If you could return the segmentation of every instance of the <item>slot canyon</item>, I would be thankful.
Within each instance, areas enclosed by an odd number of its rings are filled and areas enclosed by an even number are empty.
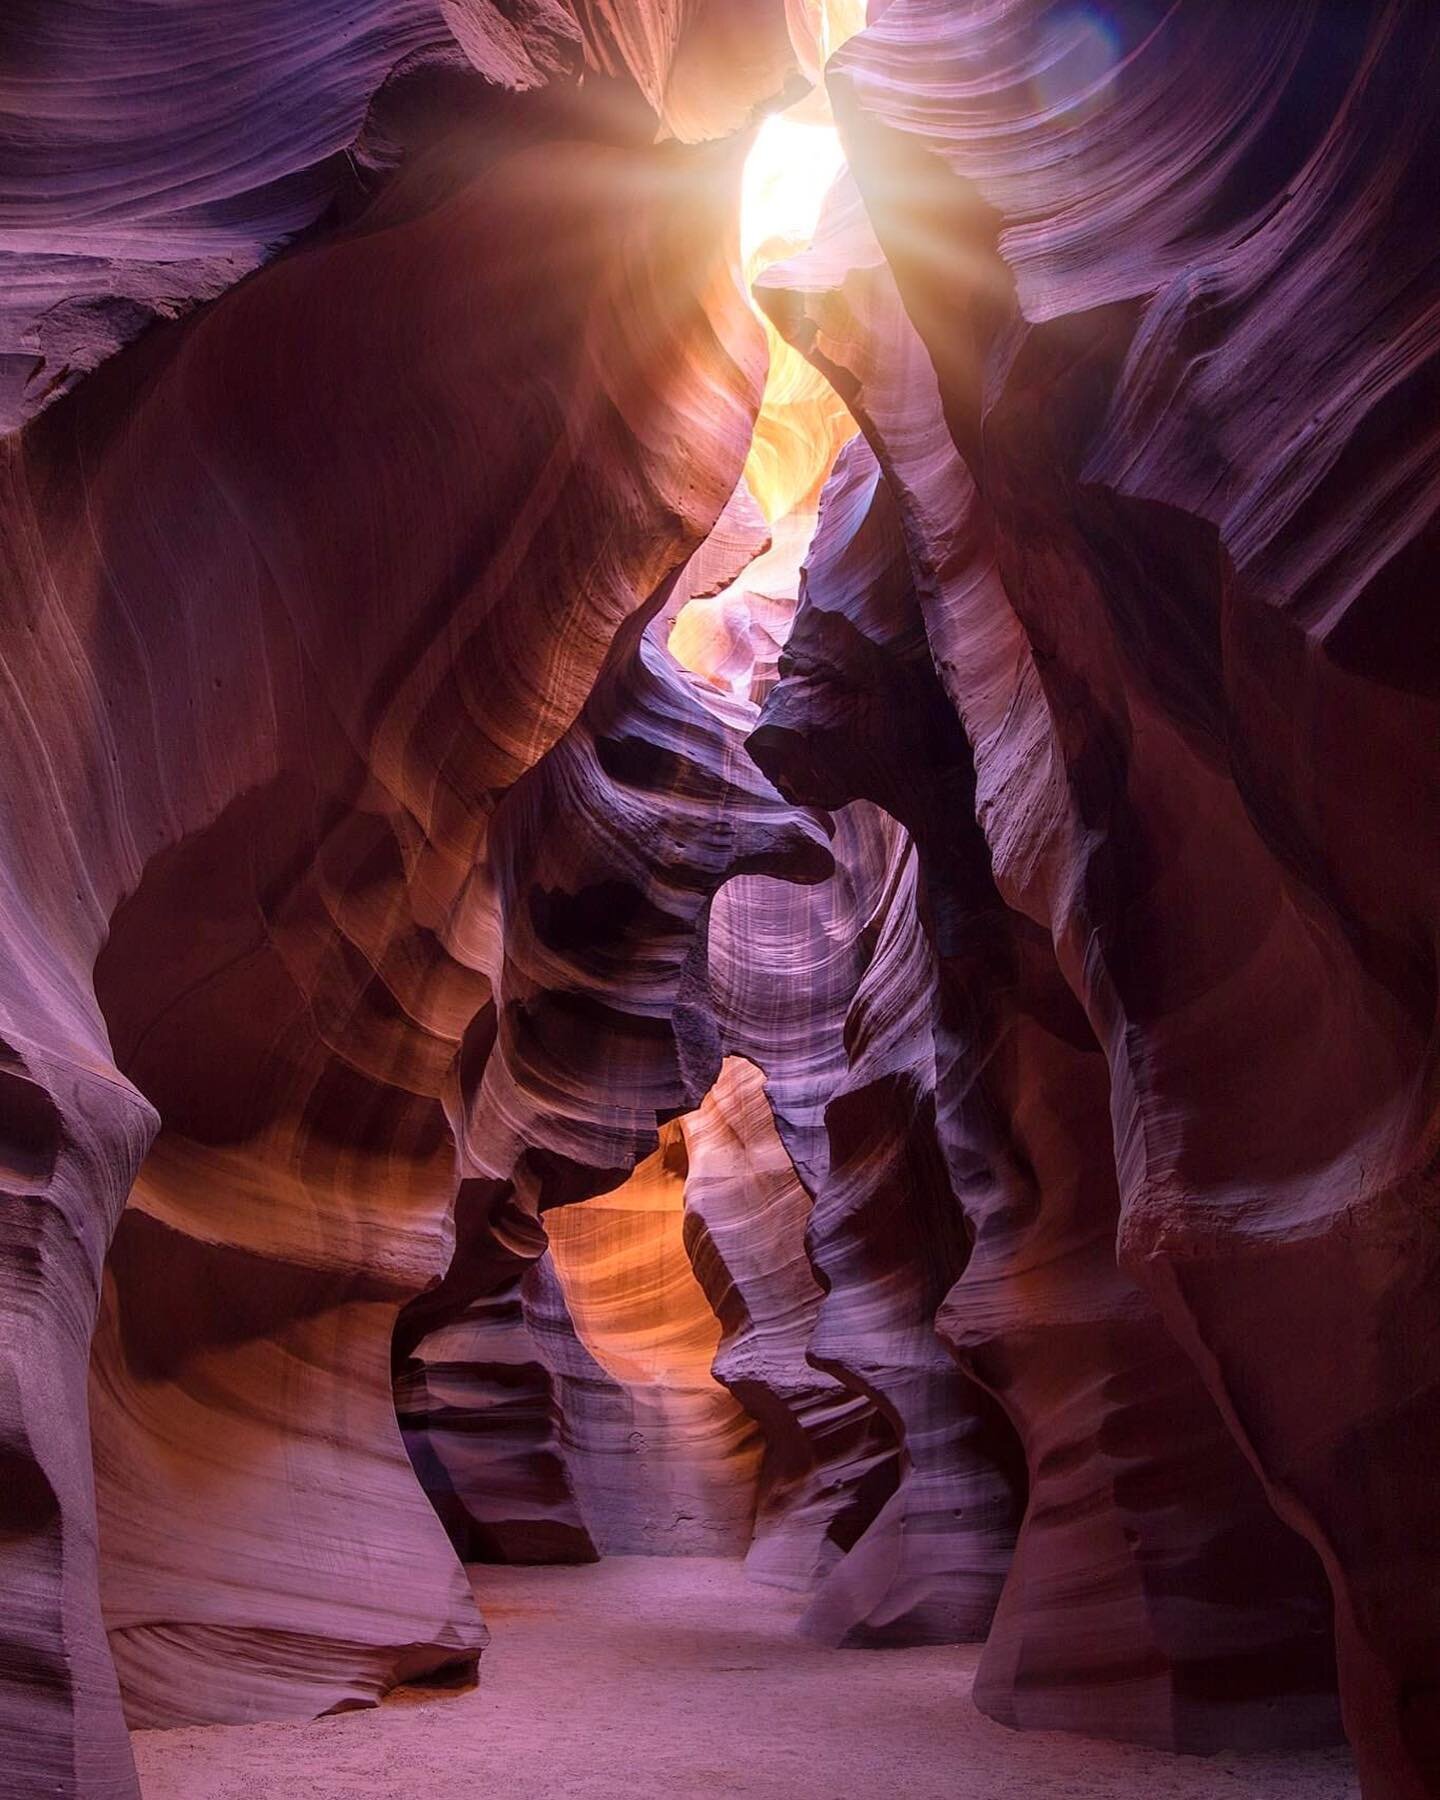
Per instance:
[[[1440,7],[1417,0],[8,0],[0,31],[0,1800],[709,1800],[1440,1800]]]

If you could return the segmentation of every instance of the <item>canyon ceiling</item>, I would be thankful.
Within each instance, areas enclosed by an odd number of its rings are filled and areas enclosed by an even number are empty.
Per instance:
[[[801,1629],[832,1645],[985,1642],[974,1698],[996,1720],[1197,1752],[1352,1742],[1366,1800],[1440,1794],[1440,1192],[1437,1117],[1440,855],[1440,17],[1427,0],[889,0],[571,0],[22,0],[0,19],[0,1758],[16,1800],[136,1796],[127,1726],[307,1717],[473,1670],[487,1638],[461,1563],[713,1550],[807,1596]],[[765,232],[741,217],[756,133],[828,131],[819,218]]]

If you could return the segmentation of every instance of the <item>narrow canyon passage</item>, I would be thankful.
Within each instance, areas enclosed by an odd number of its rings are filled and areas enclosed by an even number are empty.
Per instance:
[[[1440,636],[1440,9],[1409,0],[43,0],[0,25],[0,1800],[255,1800],[385,1796],[1013,1800],[1440,1800]]]
[[[135,1741],[144,1800],[425,1800],[453,1791],[534,1800],[947,1800],[1351,1800],[1360,1791],[1344,1751],[1193,1758],[1045,1733],[1017,1735],[986,1719],[966,1703],[978,1654],[975,1646],[829,1652],[796,1640],[800,1598],[748,1581],[734,1559],[611,1557],[578,1569],[474,1567],[475,1590],[495,1633],[477,1692],[451,1696],[402,1689],[372,1712],[304,1723],[141,1733]]]

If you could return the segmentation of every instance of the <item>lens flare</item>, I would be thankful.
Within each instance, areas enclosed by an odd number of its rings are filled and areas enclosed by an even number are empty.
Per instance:
[[[1077,125],[1098,111],[1112,97],[1123,58],[1121,33],[1103,6],[1073,5],[1062,9],[1047,21],[1044,57],[1039,60],[1033,86],[1045,115]]]

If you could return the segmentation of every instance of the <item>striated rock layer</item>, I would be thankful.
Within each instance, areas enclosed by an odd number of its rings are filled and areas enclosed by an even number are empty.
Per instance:
[[[1187,1749],[1323,1737],[1333,1728],[1327,1610],[1317,1567],[1274,1518],[1187,1361],[1113,1260],[1117,1213],[1105,1064],[1042,934],[1001,901],[975,815],[975,771],[969,747],[936,676],[910,572],[927,594],[967,596],[978,578],[972,488],[944,431],[934,387],[852,192],[838,192],[814,254],[767,277],[766,301],[848,394],[890,474],[887,482],[869,448],[847,453],[830,488],[798,618],[753,746],[784,785],[832,784],[847,771],[910,823],[919,850],[924,916],[937,958],[934,975],[893,985],[900,992],[932,989],[933,1095],[942,1147],[975,1247],[939,1318],[941,1333],[1005,1406],[1027,1448],[1030,1504],[975,1691],[982,1705],[1009,1723],[1098,1730]]]
[[[750,1539],[761,1445],[756,1424],[711,1372],[721,1328],[693,1272],[685,1242],[686,1179],[679,1130],[672,1124],[663,1132],[661,1148],[623,1185],[607,1195],[550,1211],[546,1223],[558,1299],[593,1375],[573,1356],[557,1369],[571,1467],[600,1550],[635,1554],[742,1554]],[[572,1398],[571,1383],[578,1381],[586,1391]]]
[[[1045,1027],[1103,1056],[1114,1152],[1121,1270],[1147,1292],[1281,1518],[1311,1540],[1332,1586],[1342,1700],[1368,1795],[1421,1795],[1437,1785],[1435,1531],[1417,1471],[1436,1441],[1435,1374],[1421,1293],[1433,1263],[1434,834],[1414,827],[1435,813],[1435,657],[1421,574],[1436,515],[1436,235],[1420,197],[1437,162],[1436,111],[1412,86],[1440,49],[1424,7],[1136,7],[1119,16],[1025,3],[980,10],[897,0],[831,66],[829,85],[862,195],[924,353],[916,378],[882,355],[877,382],[921,399],[888,426],[873,392],[857,395],[895,482],[934,664],[975,756],[975,810],[1005,908],[1043,931],[1086,1023]],[[1001,1393],[1058,1399],[1036,1358],[994,1357],[1030,1306],[1035,1256],[1059,1292],[1058,1244],[1105,1211],[1074,1186],[1064,1120],[1085,1086],[1030,1029],[1005,1028],[996,945],[957,989],[952,1041],[988,1071],[946,1107],[951,1152],[1015,1160],[1040,1201],[1035,1223],[977,1192],[977,1252],[945,1311],[945,1332]],[[1219,1526],[1206,1459],[1175,1462],[1168,1480],[1200,1516],[1185,1535],[1227,1624],[1205,1657],[1275,1642],[1244,1617],[1257,1589],[1233,1589],[1250,1533]],[[1155,1409],[1221,1443],[1194,1403],[1167,1399],[1179,1367],[1145,1358],[1154,1398],[1112,1390],[1106,1452],[1131,1463],[1135,1425],[1164,1452]],[[982,1689],[990,1705],[1025,1722],[1024,1667],[1005,1646],[1017,1621],[1005,1609]],[[845,308],[819,327],[816,352],[846,372],[856,320]],[[1200,1713],[1238,1698],[1212,1662],[1185,1681]],[[1063,997],[1035,948],[1021,965],[1020,995]],[[1140,1548],[1140,1580],[1173,1591],[1174,1561]],[[996,1142],[994,1112],[1007,1087],[1025,1116]],[[1286,1660],[1270,1654],[1244,1683],[1257,1701]],[[1098,1305],[1113,1280],[1097,1264],[1074,1296]],[[1298,1703],[1320,1674],[1313,1656],[1285,1676]],[[1022,1561],[1043,1628],[1046,1569]],[[1129,1362],[1139,1349],[1130,1324],[1110,1341]],[[931,372],[942,435],[924,425]],[[1168,1605],[1155,1624],[1169,1634],[1188,1609]]]
[[[276,262],[180,328],[152,334],[3,446],[7,766],[1,823],[9,959],[0,995],[6,1096],[5,1589],[22,1597],[8,1625],[0,1727],[15,1793],[133,1793],[115,1684],[134,1723],[305,1714],[370,1698],[397,1678],[472,1663],[483,1636],[461,1572],[409,1470],[389,1394],[390,1336],[400,1305],[446,1269],[457,1181],[473,1180],[461,1119],[497,1006],[502,1041],[538,1025],[489,953],[497,904],[485,839],[499,797],[566,735],[625,618],[657,596],[712,526],[738,477],[763,376],[763,343],[738,281],[735,204],[742,145],[654,145],[655,116],[619,74],[593,101],[564,88],[518,98],[462,72],[382,119],[401,164],[350,223]],[[133,1183],[131,1201],[100,1286],[105,1245]],[[82,1380],[98,1308],[89,1417]],[[784,81],[768,61],[751,100]]]
[[[868,1397],[815,1365],[808,1355],[824,1298],[805,1248],[810,1199],[781,1141],[758,1068],[732,1056],[700,1108],[681,1121],[688,1165],[685,1183],[686,1232],[695,1268],[723,1331],[713,1370],[764,1431],[764,1451],[746,1567],[754,1578],[803,1591],[822,1581],[871,1525],[900,1480],[899,1451],[890,1423]]]
[[[974,1696],[995,1719],[1196,1752],[1323,1742],[1343,1712],[1368,1800],[1440,1792],[1440,1542],[1426,1478],[1440,1446],[1435,1149],[1440,656],[1428,591],[1440,490],[1440,27],[1423,0],[1141,0],[1083,7],[1047,0],[838,0],[267,0],[247,10],[55,0],[0,25],[0,422],[0,564],[0,1593],[0,1768],[16,1796],[134,1797],[124,1725],[295,1717],[366,1703],[403,1679],[465,1679],[485,1639],[459,1560],[589,1560],[607,1551],[744,1553],[751,1574],[805,1593],[802,1631],[830,1645],[984,1640]],[[849,159],[807,250],[811,205],[766,226],[757,206],[840,157]]]
[[[156,321],[173,320],[225,291],[294,238],[349,214],[365,201],[368,178],[404,157],[407,126],[436,117],[436,101],[471,69],[498,87],[524,93],[557,81],[606,80],[617,113],[638,99],[652,130],[693,143],[744,127],[756,105],[798,80],[797,55],[813,76],[818,19],[788,14],[780,0],[546,0],[518,9],[499,0],[249,0],[242,17],[216,0],[137,8],[122,0],[49,0],[10,10],[0,44],[0,430],[12,430]]]

